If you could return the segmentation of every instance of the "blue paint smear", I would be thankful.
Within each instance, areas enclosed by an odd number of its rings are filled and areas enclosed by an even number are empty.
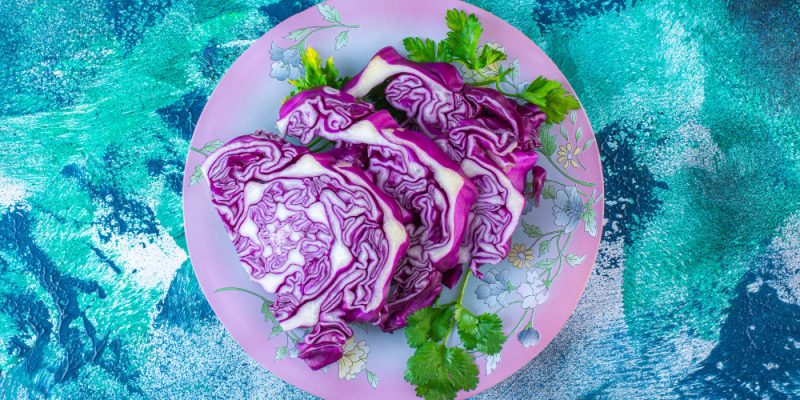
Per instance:
[[[106,12],[106,18],[110,23],[116,39],[122,42],[123,55],[129,53],[135,45],[139,43],[146,29],[154,25],[163,17],[165,10],[171,6],[172,0],[138,0],[134,1],[126,0],[105,0],[103,8]]]
[[[53,332],[53,326],[50,320],[50,314],[45,304],[30,293],[4,293],[0,301],[4,310],[14,310],[6,315],[11,318],[19,334],[13,336],[7,345],[6,350],[10,356],[24,358],[25,371],[31,375],[43,367],[44,354]],[[33,345],[28,344],[32,339]]]
[[[203,76],[210,81],[218,81],[223,75],[229,63],[224,60],[226,56],[220,49],[218,42],[214,39],[211,39],[199,54],[200,71]]]
[[[578,27],[588,18],[612,12],[619,12],[635,5],[636,0],[631,0],[629,5],[628,0],[606,0],[584,1],[543,0],[532,3],[532,16],[534,21],[539,27],[543,33],[549,32],[558,27]]]
[[[184,160],[184,156],[178,154],[174,148],[168,148],[164,157],[149,159],[146,164],[147,164],[148,175],[152,177],[159,177],[164,179],[167,187],[179,196],[182,192]]]
[[[259,12],[265,16],[271,25],[275,25],[281,22],[295,14],[300,12],[318,3],[318,1],[308,0],[281,0],[265,6],[259,7]]]
[[[123,234],[128,233],[154,235],[159,235],[157,219],[153,210],[145,203],[131,197],[113,184],[119,179],[114,178],[115,172],[121,170],[117,164],[118,152],[112,147],[107,150],[104,159],[104,166],[96,170],[104,171],[111,175],[108,179],[100,179],[92,180],[86,169],[74,164],[66,165],[61,171],[62,176],[75,180],[79,187],[83,188],[93,200],[110,209],[109,213],[97,219],[94,224],[99,227],[98,235],[101,240],[108,241],[113,234]]]
[[[197,88],[185,94],[176,102],[166,107],[157,110],[157,112],[168,126],[171,126],[179,132],[181,138],[187,141],[191,139],[194,129],[207,100],[208,95],[204,90]]]
[[[667,190],[669,185],[655,179],[645,160],[639,159],[633,146],[637,136],[647,133],[650,129],[642,122],[632,123],[626,120],[618,120],[604,127],[595,134],[602,158],[605,190],[605,217],[609,220],[603,232],[603,240],[615,241],[619,238],[630,238],[630,234],[644,228],[646,224],[661,208],[663,204],[657,195],[657,190]]]
[[[791,398],[785,394],[800,394],[800,350],[795,343],[800,343],[800,305],[787,303],[780,299],[775,288],[771,284],[763,282],[775,279],[773,271],[785,269],[781,261],[773,257],[762,257],[761,267],[747,273],[736,287],[736,297],[732,300],[728,315],[721,327],[719,342],[697,370],[681,381],[676,391],[682,397],[714,398],[724,394],[725,398],[733,399],[764,398]],[[749,291],[748,287],[758,289]]]
[[[81,369],[89,363],[99,365],[115,376],[126,377],[125,364],[100,363],[109,339],[109,333],[101,337],[81,307],[78,296],[93,295],[98,299],[104,299],[106,294],[103,288],[95,281],[81,279],[62,273],[55,264],[34,241],[31,229],[34,221],[28,210],[13,209],[0,216],[0,249],[16,254],[26,271],[35,278],[40,288],[48,294],[58,312],[55,327],[49,321],[51,316],[42,302],[35,299],[34,295],[29,293],[13,294],[3,294],[2,302],[14,307],[16,312],[8,314],[15,318],[16,328],[21,333],[11,338],[8,351],[25,359],[25,375],[30,382],[37,381],[36,376],[41,373],[53,373],[52,383],[56,384],[76,379]],[[55,337],[55,342],[60,348],[60,355],[52,370],[43,370],[41,366],[51,334]],[[24,345],[25,339],[34,336],[34,346]],[[35,389],[45,394],[49,388],[33,385]]]

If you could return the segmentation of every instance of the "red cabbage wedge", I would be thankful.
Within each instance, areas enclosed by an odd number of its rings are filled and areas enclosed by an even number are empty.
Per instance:
[[[407,60],[390,46],[379,51],[362,71],[343,86],[343,90],[355,96],[363,96],[387,80],[385,97],[390,105],[403,112],[435,140],[451,159],[459,163],[466,174],[477,185],[478,197],[470,212],[467,233],[458,262],[468,262],[472,271],[479,275],[479,265],[498,263],[508,254],[511,235],[518,225],[523,208],[526,178],[537,162],[538,130],[546,118],[536,105],[519,105],[494,89],[483,87],[474,87],[464,83],[455,67],[446,63],[417,63]],[[538,167],[534,184],[534,193],[540,193],[545,171]],[[446,281],[457,281],[458,275],[445,276]]]
[[[403,112],[414,119],[423,132],[434,138],[441,136],[445,130],[457,127],[460,121],[476,113],[476,107],[461,93],[464,86],[463,78],[452,64],[442,63],[419,64],[408,60],[391,47],[386,47],[376,53],[365,68],[342,87],[342,91],[359,98],[363,97],[386,80],[391,79],[385,90],[386,99],[391,106]]]
[[[342,145],[365,146],[365,167],[379,188],[398,201],[405,213],[410,240],[409,250],[393,280],[393,289],[381,319],[381,327],[388,331],[404,326],[406,318],[410,313],[433,303],[441,290],[442,273],[458,268],[459,251],[466,227],[468,212],[475,200],[475,188],[456,164],[431,140],[422,134],[400,128],[387,111],[381,111],[362,118],[349,111],[360,110],[361,101],[343,92],[330,88],[318,88],[299,93],[282,107],[278,124],[279,130],[306,143],[313,139],[309,132]],[[337,108],[320,108],[325,104],[334,104]],[[348,101],[350,106],[340,106]]]
[[[243,265],[253,280],[276,297],[271,310],[283,329],[310,328],[298,347],[300,356],[314,370],[340,359],[345,341],[354,334],[345,322],[372,322],[376,320],[387,298],[391,276],[407,248],[408,240],[396,202],[381,192],[360,169],[339,161],[329,154],[311,154],[303,147],[293,145],[274,135],[259,133],[236,138],[211,155],[202,166],[211,190],[212,201],[225,225]]]

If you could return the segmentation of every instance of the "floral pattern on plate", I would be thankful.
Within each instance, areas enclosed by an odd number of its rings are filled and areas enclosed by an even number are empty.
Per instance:
[[[317,8],[323,20],[323,24],[301,27],[290,32],[283,38],[297,42],[285,48],[281,47],[275,42],[271,42],[270,57],[270,76],[275,79],[281,81],[298,79],[303,76],[304,72],[300,57],[301,52],[305,49],[307,40],[316,33],[330,29],[341,29],[340,33],[335,37],[335,49],[339,50],[348,44],[350,36],[350,29],[358,29],[360,25],[350,25],[342,23],[342,19],[338,10],[332,6],[325,4],[318,4]]]

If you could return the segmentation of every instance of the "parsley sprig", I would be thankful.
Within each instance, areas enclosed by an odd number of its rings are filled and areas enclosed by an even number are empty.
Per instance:
[[[445,21],[449,30],[445,39],[438,42],[428,38],[410,37],[404,39],[403,43],[410,59],[417,62],[443,62],[460,63],[480,77],[480,80],[470,83],[475,86],[485,86],[494,85],[496,89],[505,95],[537,105],[546,114],[546,122],[552,124],[561,122],[570,110],[578,109],[580,105],[573,95],[563,88],[560,82],[539,76],[522,91],[518,93],[512,93],[502,90],[501,85],[508,82],[508,76],[514,69],[499,66],[496,72],[486,72],[487,67],[507,59],[507,54],[486,44],[481,47],[479,43],[483,29],[477,17],[473,14],[467,14],[462,10],[452,9],[447,11]]]
[[[507,59],[505,53],[486,44],[479,48],[479,41],[483,28],[476,16],[472,14],[467,15],[463,10],[452,9],[447,11],[445,19],[447,25],[450,30],[447,34],[447,38],[438,43],[431,39],[424,39],[416,37],[411,37],[404,39],[403,43],[408,53],[409,60],[420,62],[442,62],[459,63],[479,74],[485,80],[478,82],[474,82],[473,85],[482,86],[500,82],[512,70],[508,69],[501,69],[493,76],[488,76],[481,71],[494,63]]]
[[[489,313],[475,315],[462,305],[464,295],[469,273],[465,273],[457,300],[452,303],[424,308],[409,316],[405,332],[408,344],[415,349],[413,356],[406,361],[405,380],[416,386],[416,394],[427,400],[446,400],[454,398],[460,390],[469,391],[478,386],[478,368],[470,352],[478,352],[490,355],[499,353],[506,338],[502,330],[502,322],[497,315]],[[455,329],[461,341],[461,346],[448,346],[448,340]]]
[[[323,64],[319,55],[312,47],[307,47],[301,56],[301,62],[305,72],[302,78],[295,80],[288,80],[289,83],[295,87],[288,97],[295,95],[301,91],[322,86],[329,86],[335,88],[341,88],[348,78],[339,76],[339,71],[335,66],[332,57],[329,57],[325,63]]]

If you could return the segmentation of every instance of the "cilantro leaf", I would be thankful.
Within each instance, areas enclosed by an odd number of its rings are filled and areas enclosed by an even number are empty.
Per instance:
[[[506,339],[502,329],[502,322],[498,316],[490,313],[486,313],[476,316],[467,310],[462,308],[456,315],[459,336],[465,348],[469,350],[475,350],[490,355],[499,353]]]
[[[429,336],[433,341],[442,341],[446,339],[452,329],[451,322],[453,319],[454,309],[455,308],[449,305],[442,309],[438,316],[433,319]]]
[[[448,382],[452,388],[468,391],[477,387],[478,381],[478,368],[472,356],[466,350],[456,347],[448,347],[445,351],[445,366],[448,372],[447,377]]]
[[[472,356],[461,348],[447,347],[445,345],[432,342],[427,342],[416,349],[415,353],[407,362],[405,376],[406,381],[416,386],[416,394],[428,400],[444,400],[453,399],[460,390],[473,390],[478,384],[478,369]]]
[[[502,330],[502,320],[495,314],[489,313],[485,313],[478,316],[478,335],[477,350],[488,355],[493,355],[500,352],[506,340],[506,337]]]
[[[467,14],[464,10],[451,9],[446,12],[445,21],[449,31],[445,39],[438,42],[431,39],[415,37],[404,38],[403,44],[408,53],[408,58],[416,62],[458,62],[482,76],[486,80],[472,83],[477,86],[484,86],[501,82],[513,69],[504,70],[501,68],[490,77],[485,76],[483,69],[490,65],[506,59],[506,53],[487,44],[479,48],[480,35],[484,32],[476,14]]]
[[[427,400],[444,400],[453,399],[459,391],[474,389],[477,385],[477,367],[473,358],[466,350],[476,350],[490,355],[499,353],[506,338],[502,330],[502,321],[495,314],[485,313],[477,316],[465,308],[458,301],[442,306],[432,306],[417,311],[408,317],[408,324],[405,331],[409,345],[416,349],[414,354],[406,363],[405,380],[416,386],[417,395]],[[465,348],[447,346],[446,341],[454,324]]]
[[[478,327],[479,320],[474,314],[462,308],[457,315],[457,331],[464,347],[470,350],[476,350],[477,346],[479,332]]]
[[[437,388],[426,386],[417,386],[415,391],[418,397],[422,397],[426,400],[452,400],[457,393],[449,389],[443,390]]]
[[[296,88],[289,94],[291,96],[301,91],[322,86],[328,86],[336,88],[341,88],[348,78],[340,77],[331,57],[323,64],[317,52],[312,48],[308,46],[301,56],[301,62],[305,71],[304,77],[297,80],[289,80],[288,82]]]
[[[413,384],[423,386],[433,383],[440,379],[443,374],[444,356],[444,346],[440,344],[432,342],[426,342],[417,348],[412,356],[407,360],[406,369],[404,376],[405,380]]]
[[[525,88],[523,92],[518,95],[528,102],[539,106],[546,116],[546,123],[559,123],[563,121],[568,111],[580,108],[580,104],[567,90],[563,88],[561,83],[555,80],[550,80],[543,77],[539,76]]]
[[[408,344],[413,348],[417,348],[428,342],[428,335],[430,331],[433,318],[436,312],[436,308],[432,307],[428,307],[419,310],[410,315],[407,320],[407,325],[405,329],[405,333]]]
[[[454,310],[451,304],[443,307],[429,307],[418,310],[409,317],[405,331],[408,344],[412,347],[419,347],[425,343],[432,341],[439,342],[445,339],[449,332]]]

